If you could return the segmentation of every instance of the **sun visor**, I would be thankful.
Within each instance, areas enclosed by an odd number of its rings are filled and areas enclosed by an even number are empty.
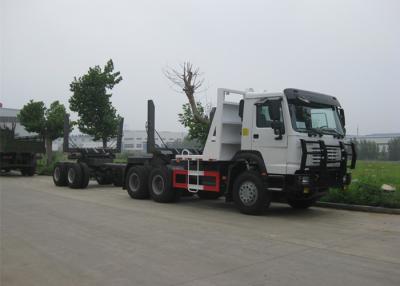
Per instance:
[[[297,89],[289,88],[284,90],[284,93],[287,98],[288,101],[298,101],[302,102],[306,104],[320,104],[340,107],[340,104],[336,97],[319,93]]]

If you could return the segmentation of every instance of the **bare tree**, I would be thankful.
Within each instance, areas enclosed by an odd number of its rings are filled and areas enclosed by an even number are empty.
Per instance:
[[[174,86],[179,88],[179,91],[183,91],[188,99],[193,115],[195,120],[201,123],[209,123],[209,118],[200,113],[198,109],[194,95],[202,86],[204,82],[204,79],[198,67],[193,67],[193,64],[189,62],[185,62],[181,64],[179,70],[169,67],[163,70],[166,77]]]

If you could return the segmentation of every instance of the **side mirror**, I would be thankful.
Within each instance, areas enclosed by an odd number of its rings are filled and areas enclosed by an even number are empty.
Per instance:
[[[272,121],[271,124],[272,129],[276,130],[278,129],[282,129],[283,127],[283,123],[280,121]]]
[[[280,110],[281,106],[281,102],[278,100],[271,100],[269,104],[270,107],[269,110],[270,117],[272,121],[279,121],[280,119],[281,114]]]
[[[243,98],[241,101],[240,99],[239,106],[239,117],[243,120],[244,103],[244,102]]]
[[[277,135],[279,136],[274,138],[277,140],[281,140],[283,138],[282,135],[284,127],[283,122],[274,120],[276,121],[274,121],[271,122],[271,126],[274,131],[275,135]]]
[[[344,128],[345,124],[345,116],[344,109],[340,108],[339,110],[339,114],[341,122]]]

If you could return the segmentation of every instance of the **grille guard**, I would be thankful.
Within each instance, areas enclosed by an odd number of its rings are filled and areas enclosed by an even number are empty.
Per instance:
[[[317,168],[322,169],[327,169],[327,164],[336,163],[340,163],[340,169],[345,171],[349,166],[350,170],[355,168],[356,162],[357,157],[354,142],[348,143],[339,142],[339,145],[326,145],[323,140],[311,141],[300,139],[302,151],[302,154],[300,167],[300,171],[303,171],[307,169],[313,169]],[[329,159],[328,149],[338,149],[340,152],[340,160],[333,160]],[[314,165],[307,165],[307,160],[309,156],[315,155],[319,156],[319,162]],[[308,147],[310,147],[313,146],[312,151],[309,151]],[[350,157],[350,165],[348,165],[349,159]],[[317,149],[315,145],[320,146]],[[315,157],[313,160],[316,161]]]

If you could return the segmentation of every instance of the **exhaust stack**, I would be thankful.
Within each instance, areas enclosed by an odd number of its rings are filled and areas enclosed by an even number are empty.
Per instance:
[[[119,153],[121,152],[122,142],[123,132],[123,128],[124,118],[121,118],[119,124],[118,128],[118,132],[116,146],[116,152]]]
[[[64,117],[64,122],[63,135],[64,133],[63,142],[63,152],[69,152],[69,135],[70,129],[69,118],[69,114],[66,113]]]
[[[155,152],[155,108],[154,104],[152,100],[148,100],[148,109],[147,128],[147,153],[151,153]]]

